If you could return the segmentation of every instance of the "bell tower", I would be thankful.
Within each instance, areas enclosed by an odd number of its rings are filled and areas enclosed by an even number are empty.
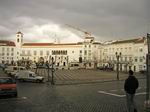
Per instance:
[[[16,48],[16,52],[17,60],[19,60],[20,59],[21,49],[23,42],[23,33],[19,31],[16,33],[16,42],[15,40]]]
[[[23,40],[23,33],[19,31],[19,32],[16,33],[16,47],[19,48],[22,46]]]

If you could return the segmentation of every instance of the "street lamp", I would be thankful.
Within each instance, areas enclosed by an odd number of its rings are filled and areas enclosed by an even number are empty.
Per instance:
[[[52,56],[52,67],[51,71],[52,73],[52,77],[51,84],[54,85],[54,65],[53,67],[54,63],[54,58]]]
[[[47,73],[48,71],[48,83],[49,81],[49,65],[48,61],[46,61],[46,65],[48,70]]]
[[[120,53],[116,52],[115,55],[116,53],[117,63],[117,80],[119,80],[119,59],[121,56],[122,55],[120,51]]]

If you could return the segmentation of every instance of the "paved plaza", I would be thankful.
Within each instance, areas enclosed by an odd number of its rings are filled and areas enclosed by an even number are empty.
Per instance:
[[[125,93],[122,89],[123,89],[123,85],[124,81],[116,81],[114,82],[108,82],[95,84],[75,85],[65,85],[61,86],[57,85],[53,86],[50,84],[45,83],[41,84],[37,83],[17,83],[18,87],[18,98],[4,98],[0,99],[0,111],[3,112],[126,112],[127,109],[126,104],[126,97],[124,96],[123,97],[115,96],[116,95],[124,95]],[[136,95],[135,99],[138,109],[139,112],[144,112],[144,108],[145,94],[138,94],[140,95]],[[145,81],[144,79],[140,79],[140,89],[138,89],[137,93],[141,93],[145,91]],[[111,95],[106,93],[111,93],[115,95]],[[99,91],[104,91],[105,93],[102,93]]]
[[[82,84],[89,83],[95,83],[109,81],[116,81],[116,72],[114,71],[110,71],[94,70],[78,69],[74,69],[76,70],[57,70],[54,72],[54,76],[55,84],[80,84],[84,83]],[[45,77],[45,81],[47,81],[48,75],[48,70],[46,69],[37,69],[37,74]],[[120,73],[119,78],[120,76],[120,80],[125,80],[128,76],[128,74],[126,73]],[[134,75],[139,78],[145,78],[145,75],[137,73]],[[51,79],[51,70],[49,73]],[[34,68],[33,71],[36,71]]]
[[[124,82],[124,78],[126,78],[128,74],[121,74],[120,77],[123,80],[117,81],[116,81],[116,76],[115,72],[107,72],[96,70],[59,70],[54,73],[56,74],[55,75],[56,85],[52,85],[48,82],[44,83],[37,83],[21,82],[17,82],[18,94],[18,98],[4,97],[0,98],[0,111],[3,112],[126,112],[127,109],[126,104],[126,100],[125,93],[123,88]],[[137,76],[139,80],[139,85],[140,85],[137,91],[135,99],[138,109],[139,112],[144,112],[144,106],[146,86],[146,79],[140,75],[138,73]],[[38,71],[39,75],[43,75],[43,76],[47,77],[47,71],[43,69],[39,69]],[[6,73],[5,75],[1,69],[0,71],[0,76],[6,76]],[[92,83],[95,81],[95,82],[98,81],[102,83]],[[115,80],[115,81],[108,81],[110,80]],[[90,82],[88,84],[87,81],[89,81]],[[80,82],[78,81],[82,81],[82,83]]]

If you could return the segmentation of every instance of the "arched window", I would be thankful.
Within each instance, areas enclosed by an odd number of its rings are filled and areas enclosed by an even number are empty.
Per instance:
[[[17,42],[19,42],[19,38],[18,37]]]

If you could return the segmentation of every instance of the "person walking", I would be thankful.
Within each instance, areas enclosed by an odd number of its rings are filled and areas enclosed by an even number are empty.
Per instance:
[[[129,75],[127,79],[125,81],[124,85],[124,89],[126,93],[126,97],[127,103],[128,112],[137,112],[137,109],[134,101],[134,97],[136,92],[137,87],[138,89],[139,83],[137,79],[133,74],[133,71],[131,70],[129,70]]]

